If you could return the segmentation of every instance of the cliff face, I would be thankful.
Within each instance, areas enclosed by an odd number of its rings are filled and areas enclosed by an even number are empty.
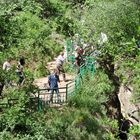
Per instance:
[[[121,105],[121,111],[123,115],[126,119],[130,120],[130,121],[132,124],[136,125],[140,124],[140,103],[136,103],[132,102],[133,98],[132,99],[133,92],[133,88],[130,86],[127,87],[123,85],[120,86],[119,95],[118,94]]]

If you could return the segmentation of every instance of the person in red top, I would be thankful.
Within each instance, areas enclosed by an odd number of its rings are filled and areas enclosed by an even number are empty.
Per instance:
[[[82,48],[78,48],[75,54],[75,63],[77,67],[77,72],[79,75],[80,69],[80,67],[83,61],[83,60],[82,56],[84,51],[83,50]]]
[[[78,54],[83,55],[84,50],[82,48],[78,48],[77,50]]]

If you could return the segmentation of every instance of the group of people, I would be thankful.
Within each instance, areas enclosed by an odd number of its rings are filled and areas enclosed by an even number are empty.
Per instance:
[[[23,83],[25,78],[23,70],[24,64],[25,66],[25,61],[24,57],[21,57],[19,60],[19,61],[16,67],[16,74],[18,78],[17,85],[19,86]],[[7,75],[7,77],[5,83],[6,86],[10,86],[8,85],[12,86],[12,83],[9,76],[10,71],[12,68],[11,60],[12,62],[11,58],[7,59],[3,64],[3,71],[5,71]]]
[[[48,77],[48,82],[50,90],[51,90],[50,101],[52,101],[53,97],[54,90],[56,92],[58,100],[60,99],[59,89],[58,84],[60,81],[59,76],[61,72],[62,74],[64,83],[65,81],[66,83],[66,77],[63,65],[65,60],[64,53],[65,52],[61,52],[59,56],[57,57],[56,62],[56,69],[54,69],[50,75]],[[81,67],[83,60],[84,62],[83,57],[83,52],[84,52],[82,48],[77,48],[75,54],[75,64],[77,68],[77,75],[80,71],[80,65]]]
[[[62,73],[64,83],[65,81],[66,83],[66,78],[64,68],[63,66],[64,62],[65,59],[64,54],[62,51],[58,57],[57,56],[56,63],[56,67],[51,73],[48,77],[48,79],[49,89],[51,90],[50,97],[50,102],[54,101],[53,100],[53,97],[54,91],[56,92],[58,101],[60,101],[60,97],[58,83],[60,82],[60,78],[59,77],[60,73]]]
[[[64,83],[65,81],[66,83],[66,79],[65,72],[63,66],[65,58],[64,59],[64,54],[62,51],[58,57],[57,56],[56,65],[56,70],[55,68],[48,77],[48,81],[49,87],[51,91],[51,97],[50,99],[51,101],[53,96],[54,90],[59,98],[58,82],[60,82],[59,75],[61,72],[62,74]],[[18,62],[17,66],[16,67],[16,74],[18,78],[17,84],[18,86],[22,85],[25,79],[24,71],[23,70],[25,63],[25,61],[24,57],[21,57]],[[11,72],[12,68],[12,59],[11,58],[7,59],[3,64],[2,70],[3,68],[3,70],[6,74],[5,86],[12,86],[12,84],[11,80],[9,76]]]
[[[49,88],[51,92],[50,101],[52,101],[54,90],[56,93],[58,98],[60,97],[59,93],[59,89],[58,84],[60,81],[59,77],[60,73],[62,73],[63,81],[66,82],[66,77],[64,69],[64,60],[65,62],[64,52],[61,52],[59,56],[57,57],[56,62],[56,67],[51,73],[48,77],[48,82]],[[25,78],[23,69],[25,64],[25,60],[24,57],[21,57],[19,60],[19,61],[16,68],[16,74],[18,78],[17,85],[19,86],[23,84]],[[77,70],[78,74],[80,70],[81,63],[83,60],[82,56],[83,52],[84,51],[80,48],[78,48],[75,53],[75,64],[77,68],[78,72]],[[12,62],[10,58],[8,60],[3,63],[3,69],[7,74],[7,76],[10,71],[12,67],[11,61]],[[6,85],[12,85],[11,81],[8,76],[6,82]]]

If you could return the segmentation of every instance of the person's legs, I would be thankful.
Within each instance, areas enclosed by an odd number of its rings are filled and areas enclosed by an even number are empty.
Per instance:
[[[19,86],[23,83],[24,79],[24,76],[19,75],[19,78],[17,84]]]
[[[16,73],[18,78],[17,85],[21,84],[20,83],[20,73],[18,72]]]
[[[62,73],[64,83],[65,81],[66,83],[66,78],[64,68],[62,67],[61,71]]]
[[[57,74],[60,75],[60,68],[57,64],[56,71],[57,69]]]
[[[54,89],[51,89],[50,98],[50,102],[53,102],[53,97]]]
[[[65,73],[63,66],[62,66],[59,68],[61,73],[62,73],[63,81],[66,82],[66,78]]]
[[[81,73],[80,72],[80,66],[77,65],[76,68],[77,66],[77,74]]]
[[[60,99],[59,89],[57,87],[55,90],[57,97],[57,102],[58,102],[62,101]]]
[[[17,72],[18,79],[17,84],[19,87],[22,83],[23,85],[24,77],[23,73],[19,72]]]
[[[76,59],[75,65],[76,63],[77,74],[81,73],[80,72],[80,63],[79,59]]]
[[[24,80],[24,76],[20,76],[19,81],[20,86],[22,84]]]
[[[57,68],[58,74],[59,76],[61,71],[63,77],[63,81],[66,81],[66,78],[64,69],[62,65],[58,65]]]

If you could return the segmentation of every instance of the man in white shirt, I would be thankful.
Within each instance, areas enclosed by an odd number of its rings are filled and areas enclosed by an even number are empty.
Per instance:
[[[56,67],[59,75],[60,73],[61,72],[63,76],[63,80],[66,81],[65,76],[65,72],[63,67],[64,59],[65,61],[64,54],[62,51],[58,57],[57,56],[56,63]]]
[[[8,60],[3,63],[3,70],[6,71],[6,76],[7,74],[5,82],[6,87],[8,87],[10,85],[11,87],[12,84],[10,79],[10,75],[11,75],[9,71],[10,71],[11,67],[11,59],[9,58]]]
[[[8,71],[11,69],[11,59],[8,59],[8,60],[4,62],[3,66],[3,70]]]

